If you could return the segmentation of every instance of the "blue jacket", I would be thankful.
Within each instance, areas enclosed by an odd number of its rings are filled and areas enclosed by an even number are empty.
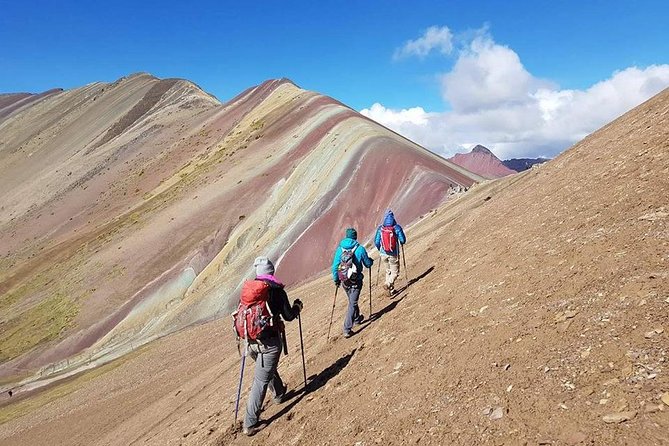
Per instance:
[[[339,281],[337,271],[341,260],[341,256],[343,249],[352,249],[357,244],[357,248],[355,248],[353,262],[360,275],[360,282],[364,278],[363,271],[364,268],[371,268],[373,261],[368,255],[364,246],[360,245],[356,240],[348,238],[344,238],[335,252],[332,265],[332,275],[335,282]]]
[[[393,212],[389,210],[385,212],[383,224],[377,228],[377,231],[375,237],[375,245],[381,254],[383,254],[395,257],[399,256],[399,245],[394,251],[390,252],[385,252],[381,246],[381,230],[383,226],[394,226],[394,231],[400,244],[402,245],[406,243],[406,238],[402,228],[399,224],[395,221]]]

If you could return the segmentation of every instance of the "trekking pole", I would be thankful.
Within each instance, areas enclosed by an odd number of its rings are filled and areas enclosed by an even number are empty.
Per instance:
[[[402,257],[403,262],[405,271],[405,277],[407,282],[407,286],[409,285],[408,272],[406,265],[405,252],[403,248],[403,244],[400,244],[401,251]]]
[[[245,361],[247,353],[248,343],[245,347],[244,352],[242,356],[242,359],[240,371],[240,378],[239,382],[237,395],[235,407],[235,413],[233,426],[237,427],[236,426],[237,419],[241,392],[243,379],[243,375],[245,366]]]
[[[303,338],[302,329],[301,319],[301,315],[298,312],[298,320],[300,339],[301,351],[303,368],[304,384],[304,390],[306,391],[307,386],[306,367],[304,352]]]
[[[378,288],[380,275],[381,261],[381,256],[379,259],[379,262],[377,270],[377,278],[376,285]],[[370,284],[371,282],[371,276],[370,278]]]
[[[329,341],[329,337],[333,320],[334,313],[336,301],[337,291],[338,293],[339,286],[336,286],[333,303],[332,309],[330,322],[328,330],[327,341],[325,342]]]
[[[369,281],[369,308],[370,308],[369,312],[369,316],[371,319],[372,311],[372,282],[371,278],[372,274],[372,269],[373,268],[369,267],[370,280]]]

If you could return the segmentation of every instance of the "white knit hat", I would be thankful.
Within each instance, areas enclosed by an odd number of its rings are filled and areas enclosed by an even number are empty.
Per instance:
[[[268,257],[262,256],[256,258],[254,262],[255,272],[256,270],[256,276],[267,275],[273,275],[275,271],[274,265],[269,259]]]

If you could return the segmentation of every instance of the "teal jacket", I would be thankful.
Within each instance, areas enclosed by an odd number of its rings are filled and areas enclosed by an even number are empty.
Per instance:
[[[332,275],[335,282],[339,281],[337,271],[338,267],[341,260],[341,256],[343,249],[352,249],[356,244],[359,245],[355,249],[353,262],[360,274],[360,282],[364,277],[363,273],[364,268],[371,268],[373,261],[368,255],[366,249],[355,240],[348,238],[346,238],[341,241],[339,246],[335,252],[332,265]]]

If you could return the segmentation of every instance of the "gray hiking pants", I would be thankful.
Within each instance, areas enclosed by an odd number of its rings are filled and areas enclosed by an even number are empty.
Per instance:
[[[268,387],[273,397],[281,396],[285,393],[286,389],[278,373],[277,369],[282,349],[282,343],[280,337],[267,339],[263,343],[249,344],[249,355],[255,362],[255,367],[253,383],[248,398],[244,423],[244,427],[253,427],[258,423],[259,417]]]
[[[360,283],[352,287],[344,289],[348,297],[348,307],[344,322],[343,329],[344,327],[344,333],[350,332],[353,326],[354,321],[358,319],[360,312],[358,302],[362,286],[362,281]]]

